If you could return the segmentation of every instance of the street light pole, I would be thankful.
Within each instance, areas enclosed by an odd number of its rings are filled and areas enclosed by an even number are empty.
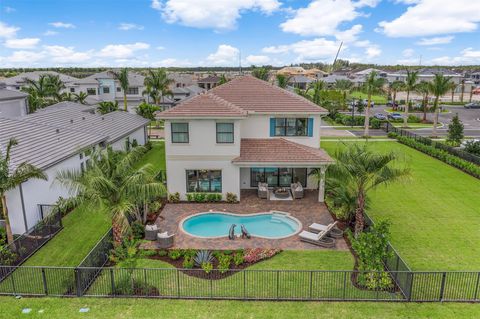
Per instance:
[[[354,121],[354,112],[355,106],[356,102],[355,104],[355,99],[353,99],[352,110],[352,117],[351,126],[353,129]]]

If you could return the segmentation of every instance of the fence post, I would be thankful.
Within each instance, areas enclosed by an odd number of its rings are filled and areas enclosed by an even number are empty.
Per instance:
[[[180,298],[180,282],[179,275],[179,271],[177,268],[176,275],[177,291],[177,297]]]
[[[310,271],[310,284],[309,295],[309,299],[312,300],[313,298],[313,271]]]
[[[478,295],[478,291],[480,280],[480,271],[477,276],[476,284],[475,289],[474,298],[474,302],[477,299]]]
[[[42,267],[41,270],[43,284],[44,290],[45,295],[48,295],[48,291],[47,284],[46,276],[44,267]]]
[[[395,272],[394,274],[395,282],[397,282],[398,273],[398,269],[399,265],[400,257],[397,253],[396,255],[397,256],[396,263]]]
[[[444,296],[444,292],[446,279],[446,274],[447,276],[446,272],[443,272],[442,277],[442,279],[440,291],[439,301],[443,301]]]
[[[413,290],[414,274],[413,272],[409,272],[410,281],[410,285],[408,291],[407,301],[411,301],[412,297]]]
[[[10,277],[12,282],[12,290],[14,297],[16,294],[16,287],[14,279],[14,274],[15,270],[12,270],[8,273],[10,273]]]
[[[277,269],[276,274],[276,298],[278,301],[279,297],[279,272]]]
[[[243,291],[244,299],[246,299],[246,270],[243,270]]]
[[[110,272],[111,286],[111,292],[112,296],[115,296],[115,286],[114,273],[114,269],[112,268],[110,268]]]
[[[344,277],[343,292],[343,300],[346,300],[346,287],[347,277],[347,273],[348,272],[344,271]]]
[[[81,297],[83,292],[82,293],[81,275],[81,270],[79,268],[75,268],[74,270],[76,282],[77,293],[77,297]]]

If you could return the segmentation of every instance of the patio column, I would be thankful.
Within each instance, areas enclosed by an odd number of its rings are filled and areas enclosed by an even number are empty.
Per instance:
[[[327,167],[323,166],[321,167],[320,168],[320,176],[318,194],[318,201],[320,202],[324,202],[325,200],[325,174],[326,168]]]

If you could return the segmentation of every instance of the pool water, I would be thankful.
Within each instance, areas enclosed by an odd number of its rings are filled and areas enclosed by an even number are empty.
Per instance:
[[[241,225],[244,225],[248,232],[253,236],[273,239],[287,237],[297,232],[301,226],[297,220],[285,214],[273,213],[264,213],[248,215],[241,215],[218,212],[196,214],[187,218],[182,222],[181,226],[186,233],[199,237],[219,237],[228,236],[229,230],[232,224],[238,225],[235,228],[235,234],[241,234]]]

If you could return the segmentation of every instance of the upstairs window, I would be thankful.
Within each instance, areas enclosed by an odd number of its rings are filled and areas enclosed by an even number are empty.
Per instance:
[[[103,89],[103,93],[105,94],[109,94],[110,92],[110,88],[107,86],[106,86],[101,89]]]
[[[232,123],[216,123],[216,142],[219,143],[234,143],[234,124]]]
[[[70,88],[70,92],[73,93],[75,93],[75,88]]]
[[[87,94],[90,95],[96,95],[96,89],[94,88],[87,88]]]
[[[171,133],[172,143],[188,143],[189,141],[189,128],[188,123],[171,123]]]
[[[116,90],[117,92],[121,92],[121,87],[117,87]]]
[[[137,87],[129,87],[127,90],[126,94],[129,95],[138,95],[139,93],[139,88]]]
[[[275,125],[274,136],[308,136],[308,118],[275,118]]]

